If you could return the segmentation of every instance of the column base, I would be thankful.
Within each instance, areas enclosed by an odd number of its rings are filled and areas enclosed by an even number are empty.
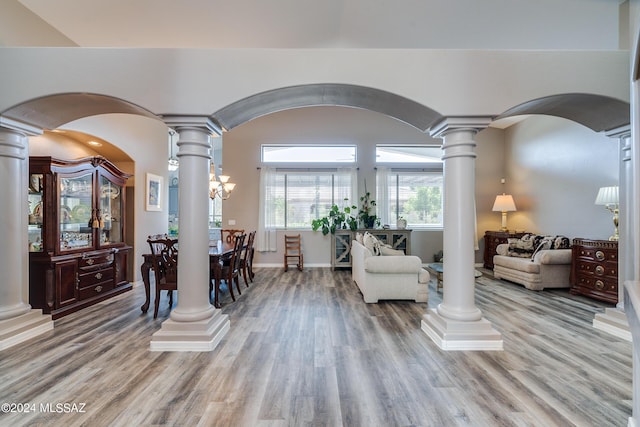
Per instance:
[[[0,351],[52,330],[54,325],[50,315],[43,315],[41,309],[30,309],[27,313],[8,319],[0,320]]]
[[[430,309],[424,317],[421,323],[421,329],[443,350],[503,350],[503,341],[500,333],[494,329],[489,321],[484,318],[476,321],[460,321],[448,319],[441,316],[436,309]]]
[[[211,318],[189,322],[178,322],[172,319],[165,320],[162,324],[161,329],[153,334],[150,344],[150,351],[196,351],[201,352],[212,351],[224,337],[230,329],[230,322],[227,314],[223,315],[220,309],[215,309]]]
[[[604,313],[599,313],[595,315],[593,322],[593,328],[604,331],[619,338],[626,340],[630,342],[632,341],[631,333],[628,321],[625,312],[617,308],[606,308]]]

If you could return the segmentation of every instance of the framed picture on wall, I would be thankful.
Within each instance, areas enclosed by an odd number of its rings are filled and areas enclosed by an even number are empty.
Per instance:
[[[146,211],[161,211],[161,199],[162,191],[163,177],[154,174],[148,173],[146,175]]]

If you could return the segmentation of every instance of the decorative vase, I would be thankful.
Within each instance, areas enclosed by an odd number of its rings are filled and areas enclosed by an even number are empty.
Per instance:
[[[405,229],[407,226],[407,221],[403,218],[399,218],[397,221],[397,228],[400,229]]]

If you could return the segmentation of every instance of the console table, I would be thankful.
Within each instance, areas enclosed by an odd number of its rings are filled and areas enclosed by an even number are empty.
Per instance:
[[[496,250],[497,246],[507,242],[509,238],[519,238],[527,233],[522,232],[514,233],[516,232],[502,231],[486,231],[484,237],[484,267],[492,270],[494,266],[493,263],[493,256],[496,255]]]
[[[359,229],[354,231],[339,229],[332,235],[331,248],[332,252],[331,257],[332,268],[351,267],[351,243],[355,238],[357,232],[362,233],[369,232],[384,243],[391,245],[394,249],[403,250],[406,255],[410,255],[410,238],[412,230],[408,229]]]

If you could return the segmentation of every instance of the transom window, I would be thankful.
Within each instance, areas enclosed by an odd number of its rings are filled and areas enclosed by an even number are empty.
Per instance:
[[[262,163],[269,163],[352,163],[356,162],[356,145],[262,145]]]

